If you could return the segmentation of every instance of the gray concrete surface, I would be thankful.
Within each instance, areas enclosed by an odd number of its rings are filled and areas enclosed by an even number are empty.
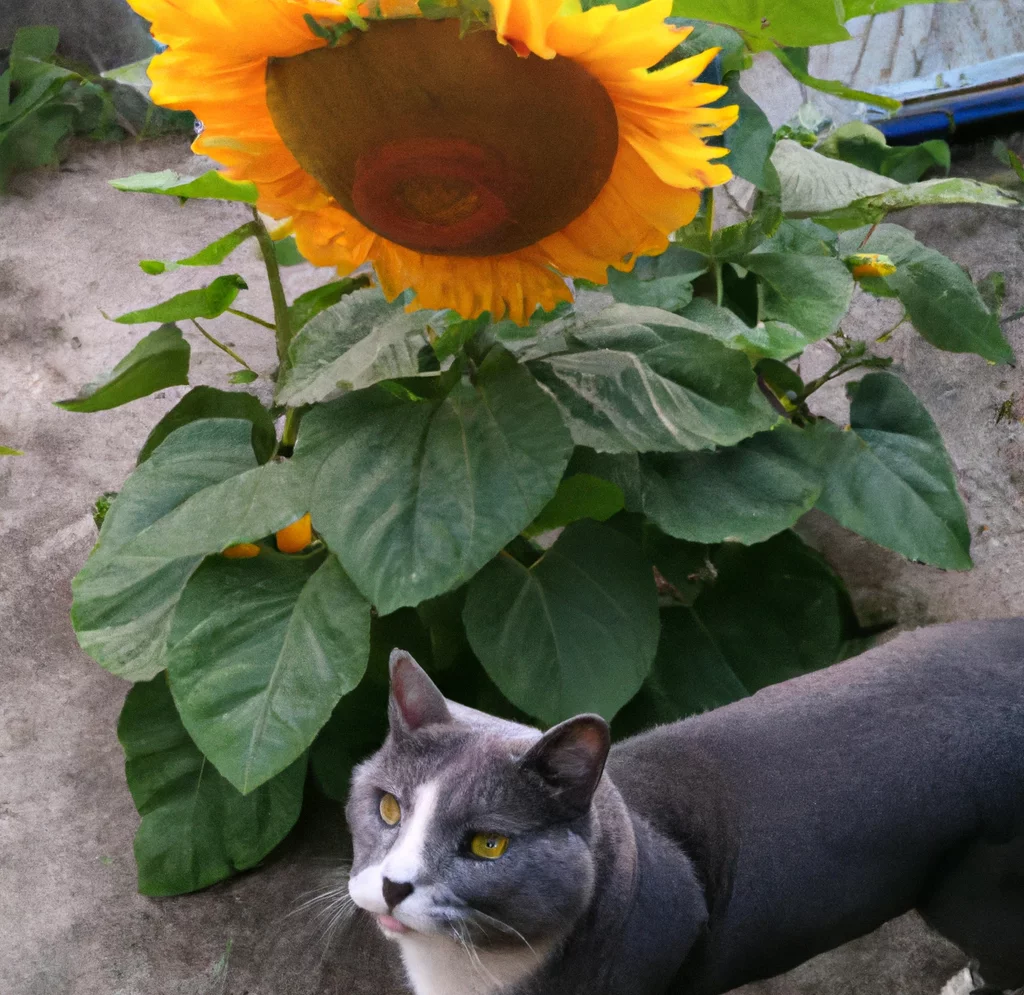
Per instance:
[[[0,460],[0,995],[390,995],[401,990],[374,934],[350,933],[325,946],[310,910],[294,913],[308,892],[328,882],[345,848],[340,812],[328,806],[312,813],[279,854],[262,869],[194,896],[154,901],[135,894],[131,844],[137,821],[126,787],[114,727],[127,685],[102,671],[78,650],[69,622],[70,582],[95,538],[89,509],[97,493],[120,486],[149,427],[183,392],[175,388],[121,409],[94,415],[70,415],[50,405],[121,357],[144,331],[109,323],[102,317],[161,299],[196,281],[188,271],[153,278],[138,271],[137,259],[184,256],[242,221],[245,209],[119,194],[104,181],[141,170],[187,166],[188,155],[179,140],[141,146],[79,146],[60,172],[39,172],[19,179],[14,196],[0,203],[0,441],[25,449],[25,457]],[[1024,548],[1022,427],[1016,419],[995,424],[996,408],[1013,393],[1024,400],[1020,373],[932,350],[904,328],[890,344],[904,374],[931,410],[949,443],[975,527],[988,526],[976,543],[976,571],[957,575],[906,563],[818,519],[806,527],[844,575],[866,620],[896,615],[902,623],[1020,613]],[[750,987],[747,995],[934,995],[963,958],[908,917],[772,982]],[[959,209],[919,212],[903,217],[922,237],[980,273],[999,267],[1007,272],[1011,307],[1024,303],[1024,239],[1019,216]],[[272,363],[271,343],[259,328],[228,318],[216,327],[258,370]],[[233,363],[200,338],[193,339],[193,381],[223,386]],[[885,307],[858,307],[849,331],[873,336],[894,320]],[[258,259],[246,246],[220,270],[241,272],[261,288]],[[292,294],[323,277],[301,267],[286,273]],[[241,307],[270,315],[266,293],[254,288]],[[818,402],[841,418],[841,394],[835,389]],[[1009,329],[1018,351],[1024,349],[1024,326]],[[827,361],[823,351],[806,359],[807,372]],[[231,944],[227,969],[216,967]]]

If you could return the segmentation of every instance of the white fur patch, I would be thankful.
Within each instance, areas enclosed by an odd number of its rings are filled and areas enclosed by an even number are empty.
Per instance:
[[[948,980],[941,991],[940,995],[969,995],[977,986],[973,978],[970,968],[965,968]]]
[[[385,877],[397,883],[412,882],[415,886],[422,866],[424,846],[437,803],[438,784],[432,781],[423,784],[416,790],[408,814],[403,810],[403,818],[397,841],[381,863],[368,866],[350,879],[348,892],[357,905],[373,914],[382,915],[389,911],[383,896],[383,881]]]
[[[390,850],[382,864],[382,875],[397,883],[411,882],[415,885],[421,873],[425,843],[437,807],[438,785],[437,781],[429,781],[419,786],[415,792],[409,817],[404,819],[397,844]]]
[[[408,978],[416,995],[495,995],[517,984],[540,967],[550,950],[550,945],[495,950],[472,950],[447,937],[407,934],[397,938]]]

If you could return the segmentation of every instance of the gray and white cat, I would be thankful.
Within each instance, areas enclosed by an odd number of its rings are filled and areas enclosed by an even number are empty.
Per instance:
[[[939,626],[906,634],[853,660],[766,689],[738,703],[610,745],[608,727],[598,716],[578,716],[544,733],[448,702],[407,653],[392,653],[390,732],[382,749],[355,771],[347,812],[355,847],[349,894],[399,947],[411,987],[419,995],[711,995],[787,970],[912,908],[977,961],[991,992],[1024,986],[1024,619]]]

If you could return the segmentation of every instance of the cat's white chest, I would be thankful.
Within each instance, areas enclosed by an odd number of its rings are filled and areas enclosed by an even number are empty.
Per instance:
[[[399,944],[407,976],[416,995],[497,995],[508,990],[539,968],[547,951],[527,948],[494,952],[483,950],[468,951],[463,947],[444,938],[419,935],[400,937]]]

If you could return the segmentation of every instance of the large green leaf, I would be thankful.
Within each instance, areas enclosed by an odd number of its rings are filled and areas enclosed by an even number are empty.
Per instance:
[[[73,582],[72,618],[81,648],[108,670],[131,680],[147,680],[164,668],[167,637],[182,590],[206,553],[218,551],[231,543],[262,536],[302,516],[277,495],[283,487],[256,488],[252,471],[261,471],[255,482],[269,474],[283,480],[287,469],[272,463],[258,469],[251,442],[251,423],[237,419],[206,419],[185,425],[169,435],[125,483],[105,519],[98,544]],[[263,531],[247,528],[248,518],[261,515]],[[212,493],[214,498],[183,511],[191,500]],[[285,511],[275,519],[271,513],[283,502]]]
[[[846,20],[861,16],[880,14],[892,11],[914,4],[936,2],[953,2],[953,0],[843,0]]]
[[[1015,209],[1020,209],[1020,202],[997,186],[969,179],[954,177],[909,184],[893,190],[858,200],[847,206],[816,216],[820,222],[838,230],[880,221],[891,212],[919,206],[964,204]]]
[[[670,245],[665,252],[657,256],[643,256],[637,259],[632,270],[626,273],[609,266],[608,273],[608,290],[616,300],[623,303],[649,306],[675,312],[686,306],[693,298],[692,281],[708,270],[707,259],[677,245]]]
[[[733,541],[749,544],[760,542],[792,525],[817,502],[822,488],[820,465],[825,454],[822,447],[828,440],[817,427],[802,430],[784,422],[771,431],[762,432],[734,446],[709,453],[644,454],[639,458],[643,512],[669,536],[701,543]]]
[[[211,199],[256,204],[258,193],[255,183],[231,181],[214,169],[195,177],[184,176],[169,169],[158,172],[142,173],[108,182],[116,189],[128,192],[138,192],[174,196],[183,200],[192,199]]]
[[[365,671],[369,649],[370,606],[357,591],[333,555],[287,556],[266,550],[256,559],[209,558],[195,573],[182,593],[168,642],[167,666],[175,701],[185,727],[202,752],[239,791],[247,795],[304,754],[342,696],[355,689]]]
[[[280,842],[297,820],[301,808],[306,765],[305,756],[246,797],[221,777],[188,736],[177,713],[164,675],[133,687],[126,699],[118,725],[118,735],[125,752],[127,783],[142,819],[135,840],[139,892],[148,896],[170,896],[205,888],[235,872],[255,866]]]
[[[798,330],[811,341],[816,341],[835,332],[849,309],[855,283],[842,260],[826,256],[764,251],[744,256],[740,264],[760,277],[762,290],[762,315],[766,322],[780,322]]]
[[[117,407],[170,386],[187,384],[190,360],[190,346],[175,325],[163,325],[140,340],[126,356],[110,371],[98,380],[85,386],[76,398],[55,402],[57,406],[71,412],[93,412]]]
[[[763,543],[748,547],[727,544],[717,549],[712,558],[713,571],[692,605],[662,609],[662,634],[654,667],[640,694],[624,710],[615,732],[632,732],[656,722],[665,722],[723,705],[769,685],[827,666],[846,656],[851,642],[862,634],[845,587],[819,555],[788,530]]]
[[[415,401],[375,388],[352,392],[335,402],[315,408],[304,418],[292,463],[310,480],[312,521],[364,595],[384,614],[439,594],[470,577],[535,518],[555,492],[570,454],[571,441],[554,404],[508,353],[495,348],[480,365],[472,382],[461,381],[441,400]]]
[[[350,293],[333,306],[316,315],[304,325],[289,347],[289,363],[278,386],[277,399],[279,404],[293,406],[315,403],[336,394],[340,389],[351,390],[366,387],[383,380],[415,376],[423,372],[437,372],[437,365],[426,332],[426,319],[430,312],[406,313],[401,303],[388,303],[379,289],[364,289]]]
[[[778,143],[772,156],[772,162],[778,172],[782,190],[782,205],[787,215],[793,217],[813,217],[822,223],[839,230],[880,221],[889,212],[922,205],[967,203],[1008,208],[1020,208],[1017,200],[997,187],[970,179],[950,178],[903,184],[886,176],[805,148],[797,142],[785,140]]]
[[[740,113],[737,123],[726,131],[724,141],[731,152],[725,161],[734,174],[752,183],[760,189],[768,189],[772,183],[766,171],[766,165],[773,149],[775,140],[773,127],[762,109],[742,88],[740,71],[734,70],[724,74],[723,84],[728,87],[728,93],[717,103],[722,106],[738,105]]]
[[[727,347],[693,321],[658,309],[617,304],[589,318],[576,315],[551,324],[549,339],[565,341],[567,351],[540,355],[529,362],[530,369],[557,401],[575,442],[603,452],[674,451],[729,445],[773,424],[778,419],[756,385],[756,378],[747,357]]]
[[[583,520],[568,527],[551,549],[529,569],[505,553],[493,560],[471,581],[463,616],[470,643],[492,680],[516,706],[550,724],[582,712],[596,712],[610,719],[640,687],[653,662],[658,636],[657,591],[648,561],[634,544],[611,528]]]
[[[577,473],[566,477],[560,484],[554,496],[523,533],[530,537],[588,518],[597,521],[605,521],[624,508],[625,502],[622,490],[614,483],[586,473]]]
[[[842,4],[832,0],[674,0],[672,14],[679,17],[692,18],[727,25],[741,30],[752,48],[766,48],[775,45],[803,46],[818,45],[848,39],[850,35],[843,25],[844,15]]]
[[[816,505],[848,528],[911,559],[951,569],[967,569],[972,565],[969,553],[970,535],[965,509],[957,491],[954,469],[932,418],[904,383],[890,374],[875,373],[847,387],[851,398],[851,432],[834,432],[843,442],[831,447],[831,457],[825,466],[824,487]]]
[[[246,282],[237,273],[218,277],[208,286],[178,294],[156,306],[127,313],[113,320],[123,324],[134,324],[150,322],[171,322],[196,318],[212,319],[222,314],[231,307],[240,290],[248,288]]]
[[[900,226],[885,224],[872,229],[866,227],[845,233],[840,238],[840,252],[844,255],[859,252],[872,252],[887,255],[897,267],[896,272],[880,281],[899,297],[916,329],[925,339],[938,348],[956,352],[973,352],[995,363],[1013,363],[1015,355],[1002,333],[998,314],[989,310],[979,292],[961,268],[940,253],[919,243],[910,232]]]
[[[781,360],[786,360],[801,353],[809,345],[823,337],[814,333],[807,333],[783,322],[771,320],[758,322],[755,326],[748,325],[728,308],[720,307],[704,298],[697,298],[681,312],[683,317],[695,322],[704,330],[731,348],[743,351],[752,361],[756,362],[766,357]],[[825,315],[829,309],[827,305],[819,310],[818,314]]]
[[[369,284],[369,278],[363,276],[332,280],[328,283],[299,295],[288,308],[290,326],[294,335],[309,321],[318,314],[335,305],[345,296]],[[282,243],[275,243],[276,247]]]
[[[276,445],[276,430],[269,411],[253,395],[238,391],[224,391],[208,386],[198,386],[189,391],[157,424],[151,431],[138,455],[137,463],[144,463],[152,454],[158,445],[174,431],[186,424],[203,419],[218,418],[237,418],[249,421],[252,425],[252,446],[259,462],[264,463],[272,456]]]

